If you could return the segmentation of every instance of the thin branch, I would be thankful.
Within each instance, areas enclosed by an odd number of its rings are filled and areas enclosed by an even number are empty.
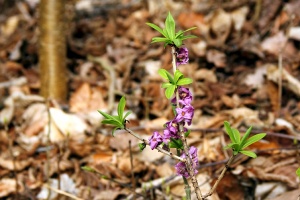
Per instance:
[[[204,195],[203,198],[206,199],[207,197],[212,195],[215,191],[222,178],[224,177],[225,173],[231,164],[235,156],[233,155],[232,155],[226,164],[217,180],[214,185],[211,189],[208,194]]]
[[[64,191],[54,188],[46,184],[43,186],[46,187],[51,190],[48,191],[52,190],[57,193],[64,195],[72,199],[77,200],[84,200],[84,199],[77,197],[76,196]]]
[[[131,140],[129,140],[129,146],[130,158],[131,170],[132,186],[134,192],[133,196],[133,200],[137,199],[136,198],[136,193],[135,189],[136,187],[135,182],[134,171],[133,162],[133,158],[131,146]]]
[[[160,147],[156,147],[157,150],[162,153],[171,157],[172,158],[182,162],[186,162],[186,159],[180,157],[175,155],[171,152],[167,151]],[[135,133],[131,130],[125,127],[124,130],[126,130],[129,134],[133,135],[133,136],[141,141],[147,145],[150,146],[149,142],[146,140],[142,138],[142,137]]]

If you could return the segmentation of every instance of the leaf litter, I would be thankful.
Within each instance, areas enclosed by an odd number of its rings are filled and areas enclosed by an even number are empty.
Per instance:
[[[156,33],[144,24],[150,21],[161,25],[167,12],[171,11],[180,28],[199,27],[191,32],[199,38],[187,41],[183,44],[190,50],[190,63],[182,68],[184,75],[195,80],[190,87],[194,96],[195,118],[188,142],[199,148],[200,171],[197,177],[206,192],[212,186],[230,153],[222,149],[229,141],[223,130],[223,121],[227,120],[242,132],[252,125],[255,132],[267,132],[268,136],[262,141],[249,147],[256,150],[258,158],[252,160],[240,155],[226,174],[215,194],[209,199],[249,199],[262,198],[283,199],[296,192],[299,183],[295,171],[299,166],[298,145],[293,142],[299,139],[300,128],[299,97],[300,86],[299,81],[299,29],[300,17],[298,12],[300,5],[297,1],[234,1],[230,3],[217,1],[153,1],[143,2],[138,0],[120,1],[79,1],[67,3],[74,8],[68,15],[72,17],[70,33],[68,37],[69,101],[64,107],[54,102],[49,107],[38,93],[40,87],[37,57],[37,8],[35,2],[28,0],[13,4],[2,16],[1,29],[3,36],[0,41],[0,118],[1,125],[0,136],[0,176],[0,198],[47,198],[49,190],[45,185],[49,176],[53,188],[76,196],[82,199],[116,199],[133,198],[134,193],[139,200],[148,197],[152,199],[181,199],[184,193],[181,179],[173,175],[175,161],[159,153],[146,148],[142,153],[138,149],[138,141],[122,132],[117,132],[113,138],[110,127],[100,125],[102,119],[96,110],[113,111],[122,95],[127,94],[127,109],[136,113],[130,119],[130,127],[147,139],[153,130],[163,130],[162,125],[173,116],[172,109],[164,98],[164,93],[160,87],[162,80],[155,74],[159,68],[170,69],[171,57],[167,50],[156,44],[150,44],[152,38]],[[82,165],[93,167],[98,173],[91,173],[81,170]],[[51,199],[59,199],[64,196],[51,190]],[[282,71],[278,67],[279,56],[283,57],[283,67]],[[8,143],[13,142],[13,156],[9,152]],[[50,167],[46,170],[48,150]],[[280,88],[282,88],[282,97],[278,98]],[[47,142],[48,133],[51,140],[50,146]],[[282,85],[279,80],[280,73],[282,73]],[[133,166],[129,163],[132,155]]]

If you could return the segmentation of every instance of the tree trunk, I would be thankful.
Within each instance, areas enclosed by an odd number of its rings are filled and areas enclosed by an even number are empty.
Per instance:
[[[39,23],[40,36],[39,41],[39,59],[40,71],[41,87],[40,94],[46,98],[52,98],[57,100],[61,102],[65,101],[67,96],[67,80],[66,57],[66,50],[65,17],[65,0],[41,0],[40,5],[40,10],[39,14],[40,18]]]

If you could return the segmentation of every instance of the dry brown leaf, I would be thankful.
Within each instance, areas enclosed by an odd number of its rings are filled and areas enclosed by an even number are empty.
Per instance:
[[[218,9],[214,11],[213,16],[210,22],[211,29],[216,36],[217,40],[218,41],[222,43],[220,44],[223,44],[229,35],[230,31],[231,31],[232,21],[230,14],[221,9]]]
[[[286,37],[282,31],[280,31],[280,32],[273,36],[265,39],[266,40],[262,41],[261,46],[262,50],[263,50],[275,55],[278,55],[281,50],[282,50],[286,43],[288,38]]]
[[[175,170],[174,166],[172,166],[168,163],[166,162],[161,165],[158,165],[156,168],[156,172],[159,176],[160,177],[167,177],[173,175],[174,175],[174,170]]]
[[[287,198],[292,199],[296,199],[298,198],[300,193],[300,189],[295,189],[297,190],[294,190],[282,193],[278,196],[274,198],[271,199],[273,200],[286,200]]]
[[[32,159],[28,158],[25,160],[16,160],[15,163],[16,168],[14,168],[14,164],[13,160],[7,159],[3,159],[5,158],[0,157],[0,166],[6,169],[12,170],[11,171],[15,169],[16,171],[20,171],[27,167],[32,163]]]
[[[48,115],[46,105],[41,103],[37,103],[29,106],[24,112],[22,116],[25,122],[24,123],[25,127],[24,128],[24,134],[28,136],[32,136],[37,135],[42,132],[44,128],[48,121]]]
[[[16,181],[15,179],[3,178],[0,181],[0,197],[2,198],[8,196],[10,194],[15,192],[16,186]],[[25,191],[24,190],[23,184],[18,184],[18,188],[19,192]]]
[[[100,88],[91,88],[89,84],[87,83],[83,83],[72,95],[70,99],[70,111],[73,112],[87,112],[101,109],[107,107],[106,103],[104,101],[102,93]]]
[[[249,8],[247,6],[243,6],[243,7],[237,9],[231,12],[231,17],[234,25],[234,29],[237,31],[241,31],[242,28],[246,20],[247,15],[249,11]]]
[[[11,35],[17,28],[20,20],[20,16],[16,15],[14,16],[12,16],[7,19],[6,23],[1,26],[1,31],[3,35],[7,37]]]
[[[201,69],[197,70],[194,74],[194,78],[197,80],[203,80],[208,82],[215,83],[217,82],[217,78],[215,72],[213,70],[205,69]]]
[[[300,81],[291,75],[287,70],[283,69],[282,70],[282,82],[284,87],[285,87],[291,91],[298,96],[300,96]],[[278,84],[279,82],[280,75],[280,71],[279,68],[274,65],[269,64],[267,70],[267,76],[268,80],[270,80]]]

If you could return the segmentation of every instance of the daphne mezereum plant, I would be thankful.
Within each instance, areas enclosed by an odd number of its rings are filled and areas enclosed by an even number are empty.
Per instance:
[[[202,195],[196,176],[199,165],[197,153],[197,148],[193,146],[188,146],[186,138],[190,133],[187,126],[191,125],[194,114],[194,109],[191,104],[193,97],[189,89],[185,86],[192,83],[192,79],[186,77],[177,69],[179,65],[188,64],[188,49],[182,46],[183,40],[197,37],[193,35],[183,35],[188,31],[195,29],[195,26],[184,31],[175,32],[175,21],[169,12],[165,22],[165,28],[161,28],[154,24],[150,23],[145,23],[160,33],[163,37],[156,37],[152,38],[152,43],[160,42],[164,43],[164,47],[168,46],[171,47],[173,72],[171,73],[161,68],[158,72],[161,77],[167,81],[161,85],[165,90],[165,96],[169,99],[174,111],[174,118],[164,124],[164,129],[162,134],[155,130],[152,135],[148,140],[144,139],[125,126],[127,122],[126,118],[131,112],[127,112],[124,116],[124,111],[126,103],[125,97],[121,97],[117,110],[117,115],[112,115],[99,111],[105,119],[101,122],[104,124],[114,125],[114,129],[112,133],[114,135],[116,130],[123,129],[143,142],[138,145],[142,151],[148,144],[153,151],[155,149],[179,161],[175,166],[176,173],[182,176],[185,184],[186,199],[191,199],[191,190],[187,180],[190,177],[197,199],[202,200],[209,196],[213,193],[222,177],[235,156],[239,153],[255,158],[257,154],[244,148],[263,138],[267,134],[261,133],[248,138],[253,127],[249,128],[242,138],[241,135],[237,129],[232,128],[228,122],[224,122],[225,129],[231,141],[225,148],[233,150],[233,154],[221,173],[220,176],[208,194]],[[177,155],[175,155],[170,151],[171,147],[176,149]]]

